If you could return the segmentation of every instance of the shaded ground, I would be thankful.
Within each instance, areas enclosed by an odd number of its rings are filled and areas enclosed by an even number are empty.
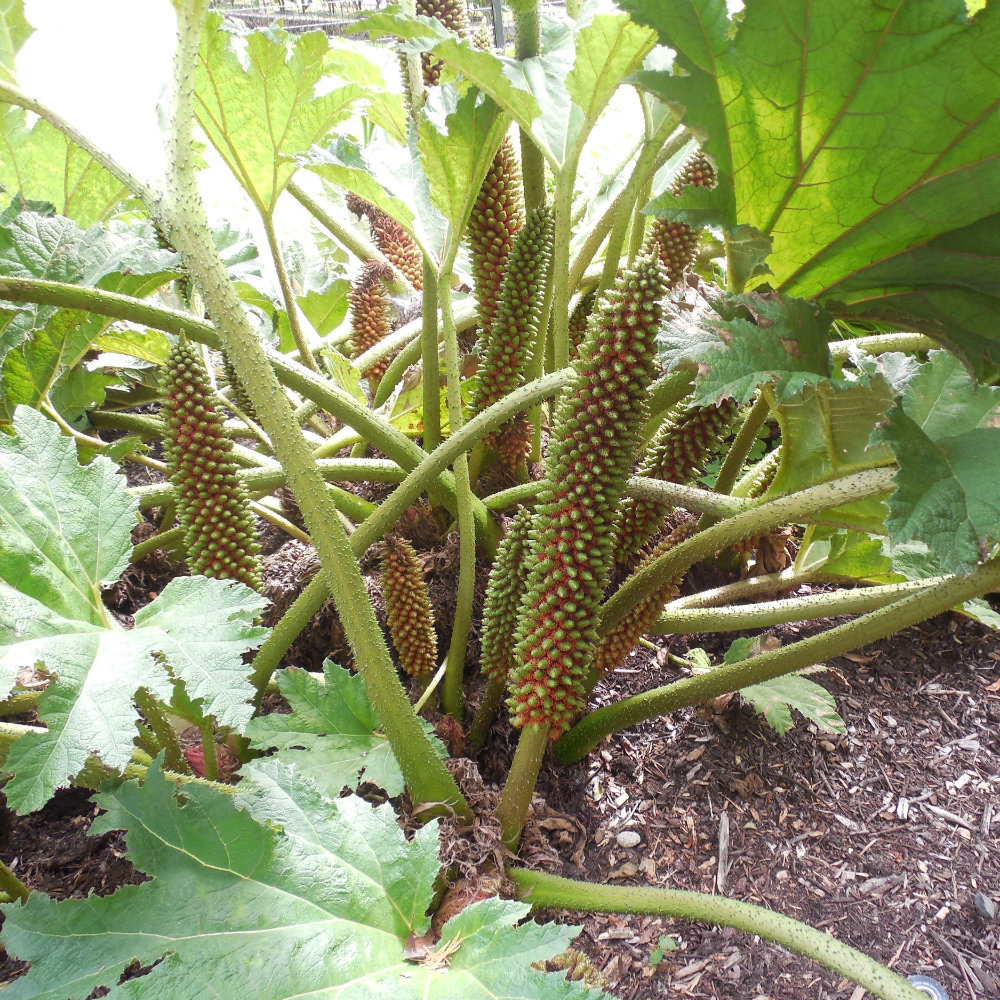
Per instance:
[[[834,663],[844,679],[824,682],[836,695],[848,734],[835,738],[800,724],[782,739],[735,699],[721,715],[691,712],[612,737],[570,778],[550,771],[541,785],[552,813],[547,816],[559,874],[615,884],[644,884],[717,892],[722,870],[727,895],[771,907],[823,929],[886,962],[903,975],[919,973],[935,977],[958,999],[1000,997],[1000,923],[984,921],[973,906],[976,892],[1000,902],[1000,642],[983,626],[948,615]],[[763,998],[790,1000],[862,997],[852,985],[777,947],[739,933],[649,917],[587,917],[578,946],[592,956],[618,997]],[[604,694],[617,696],[650,686],[657,657],[640,651]],[[649,956],[664,933],[678,946],[654,968]],[[642,838],[636,848],[622,848],[617,837],[628,830]],[[678,651],[709,637],[677,637]]]
[[[977,624],[948,615],[839,661],[824,682],[836,696],[849,732],[834,738],[801,724],[781,739],[735,698],[721,713],[691,711],[614,736],[577,769],[543,769],[535,837],[528,838],[532,863],[568,876],[618,884],[646,884],[717,892],[721,875],[728,896],[767,905],[821,928],[883,960],[899,972],[932,974],[959,1000],[1000,997],[1000,924],[978,916],[972,901],[978,891],[1000,904],[1000,640]],[[786,951],[737,932],[649,917],[587,916],[578,945],[604,974],[611,993],[621,998],[672,997],[761,1000],[861,1000],[861,991]],[[117,885],[141,880],[123,858],[121,835],[85,836],[95,810],[82,792],[61,792],[46,809],[27,817],[9,817],[0,835],[2,856],[30,886],[60,898],[112,891]],[[665,655],[639,650],[598,695],[617,698],[669,678]],[[499,768],[513,743],[501,731],[487,757]],[[711,642],[712,637],[674,637],[672,652]],[[654,967],[649,956],[665,934],[674,945]],[[24,967],[8,960],[0,969],[0,984],[9,981]],[[163,585],[152,571],[140,581],[143,589]],[[795,637],[793,626],[775,631],[788,642]],[[575,923],[574,914],[549,914]]]

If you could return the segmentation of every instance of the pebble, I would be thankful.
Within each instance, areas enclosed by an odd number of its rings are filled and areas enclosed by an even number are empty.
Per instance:
[[[635,848],[640,843],[641,839],[640,834],[634,831],[627,830],[619,833],[616,838],[618,845],[627,849]]]
[[[982,918],[988,921],[992,921],[996,919],[996,906],[993,900],[982,892],[977,892],[973,898],[973,904],[976,911]]]

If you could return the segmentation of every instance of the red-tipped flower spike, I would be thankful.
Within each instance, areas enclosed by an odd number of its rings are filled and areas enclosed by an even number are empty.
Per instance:
[[[533,210],[525,226],[518,232],[509,258],[495,319],[480,341],[483,346],[478,385],[472,401],[472,413],[479,413],[524,384],[526,368],[537,338],[552,248],[553,224],[551,213],[545,208]],[[487,437],[487,442],[498,451],[508,465],[515,465],[525,457],[532,431],[525,421],[515,418]]]
[[[392,331],[393,309],[383,279],[391,273],[384,263],[370,261],[364,264],[362,270],[353,283],[348,295],[351,312],[352,334],[352,355],[356,358],[379,342]],[[365,371],[374,392],[390,363],[390,358],[384,358]]]
[[[508,258],[513,248],[514,237],[524,224],[523,194],[519,161],[509,138],[505,138],[501,144],[479,192],[468,223],[467,234],[470,245],[471,265],[479,311],[480,337],[488,334],[494,320],[499,301]]]
[[[437,645],[432,610],[422,571],[414,549],[406,540],[392,536],[385,539],[385,553],[382,564],[382,585],[389,631],[398,654],[401,668],[412,677],[433,673],[436,665]]]
[[[564,733],[584,708],[584,681],[596,643],[595,621],[612,561],[618,503],[634,458],[645,413],[646,392],[658,368],[656,344],[664,288],[661,270],[654,260],[646,258],[620,277],[594,311],[580,356],[574,364],[576,375],[561,397],[553,423],[549,461],[529,535],[529,578],[520,607],[509,703],[514,726],[548,725],[553,739]]]
[[[260,547],[247,493],[238,480],[230,442],[223,433],[223,421],[212,401],[212,390],[199,354],[185,338],[180,337],[170,353],[163,374],[163,411],[167,428],[163,449],[172,472],[170,479],[177,491],[177,518],[184,528],[188,564],[191,572],[215,578],[237,580],[256,590],[261,588]]]
[[[652,440],[640,465],[639,475],[683,485],[691,484],[703,473],[708,463],[720,450],[737,411],[734,401],[726,399],[717,404],[706,406],[689,406],[666,418]],[[635,555],[660,531],[672,509],[670,505],[628,498],[624,503],[616,559],[620,565]]]
[[[469,27],[466,5],[466,0],[416,0],[415,14],[436,18],[447,28],[461,36],[465,35]],[[433,58],[429,53],[423,53],[421,59],[425,86],[433,86],[439,82],[443,66],[442,62]]]
[[[647,252],[656,252],[666,272],[668,286],[672,287],[681,281],[685,272],[694,260],[700,232],[686,223],[658,217],[651,223],[645,244]],[[710,160],[699,151],[687,161],[671,188],[672,193],[677,197],[687,185],[704,188],[714,187],[716,182],[715,170]]]
[[[383,211],[352,192],[347,194],[345,201],[348,209],[357,215],[367,217],[372,235],[381,253],[407,280],[418,291],[422,289],[422,256],[419,248],[412,238],[399,223]]]

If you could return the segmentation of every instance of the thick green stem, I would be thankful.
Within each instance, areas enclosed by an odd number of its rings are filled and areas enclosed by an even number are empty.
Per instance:
[[[624,495],[638,499],[667,504],[697,513],[707,513],[722,517],[734,516],[751,508],[754,502],[750,500],[718,495],[706,489],[643,477],[633,477],[626,482]],[[533,481],[516,485],[486,498],[484,502],[489,510],[499,510],[534,499],[543,486],[539,481]]]
[[[770,627],[775,625],[841,615],[865,613],[887,606],[909,593],[926,589],[942,581],[943,577],[907,582],[875,587],[865,587],[796,597],[753,605],[737,605],[690,609],[664,609],[652,631],[658,634],[700,633],[734,631]]]
[[[607,735],[681,708],[706,702],[720,695],[768,680],[885,638],[907,627],[948,610],[968,600],[1000,587],[1000,561],[1000,556],[982,565],[968,576],[949,576],[940,583],[845,624],[785,647],[667,685],[600,709],[586,716],[557,742],[555,749],[556,759],[563,764],[573,763],[581,758]]]
[[[618,622],[643,599],[694,564],[741,540],[785,524],[821,520],[822,511],[849,502],[854,502],[888,492],[893,488],[894,469],[880,468],[865,471],[802,490],[784,497],[758,504],[699,533],[656,559],[631,578],[603,607],[601,621],[602,634]]]
[[[715,485],[716,492],[727,494],[731,492],[761,428],[770,411],[770,407],[766,393],[761,392],[751,408],[746,414],[734,441],[724,460]],[[707,527],[713,522],[707,518],[700,526]]]
[[[136,564],[156,550],[161,548],[168,551],[182,544],[187,530],[182,526],[177,526],[161,532],[135,545],[130,558],[131,564]]]
[[[571,203],[576,170],[576,161],[564,163],[557,175],[553,208],[554,222],[554,234],[552,260],[552,278],[553,292],[551,322],[550,326],[553,352],[553,365],[556,370],[568,366],[570,356],[568,331],[569,317],[569,303],[572,289],[569,284],[569,247],[571,236]]]
[[[464,713],[462,694],[466,650],[472,618],[476,565],[476,536],[467,456],[464,450],[456,455],[453,463],[456,485],[460,557],[455,614],[447,659],[447,667],[441,690],[442,710],[460,720]],[[451,299],[451,273],[443,272],[439,275],[438,284],[444,329],[445,357],[450,438],[459,434],[463,425],[459,350]]]
[[[27,887],[4,862],[0,861],[0,890],[7,894],[9,900],[19,899],[22,903],[26,901],[31,891]]]
[[[478,749],[482,744],[495,718],[503,699],[505,688],[504,684],[491,678],[488,682],[482,701],[471,724],[467,740],[468,745],[474,750]]]
[[[549,725],[538,726],[528,725],[522,729],[518,744],[495,815],[501,824],[503,842],[511,851],[516,851],[536,784],[543,757],[549,744]]]
[[[296,298],[288,273],[283,254],[274,226],[272,213],[264,211],[260,214],[285,307],[286,316],[299,353],[299,358],[304,365],[314,371],[319,369],[306,336]]]
[[[366,459],[336,458],[317,462],[325,481],[355,481],[397,483],[402,482],[406,474],[395,462],[383,459]],[[237,476],[251,495],[264,495],[287,484],[287,475],[280,466],[239,470]],[[129,488],[130,495],[138,499],[141,510],[172,502],[177,490],[169,481]],[[338,507],[355,521],[366,519],[375,509],[374,505],[346,491],[334,491],[333,495],[338,501]],[[339,502],[341,493],[346,494],[343,505]]]
[[[518,895],[535,909],[547,908],[588,912],[648,914],[732,927],[762,937],[809,958],[857,984],[883,1000],[922,1000],[925,996],[906,981],[870,957],[838,941],[825,932],[762,907],[724,897],[689,891],[640,887],[601,885],[575,881],[550,874],[506,867],[505,872],[519,887]]]
[[[150,208],[162,211],[170,236],[202,290],[208,311],[220,328],[227,351],[284,468],[317,550],[325,577],[349,641],[368,697],[385,731],[415,804],[442,804],[471,819],[470,809],[454,780],[435,753],[411,707],[396,672],[345,531],[286,396],[215,251],[197,189],[191,127],[194,77],[201,26],[208,0],[190,0],[178,10],[179,39],[175,72],[174,116],[171,131],[169,192],[163,203]],[[302,377],[309,381],[316,377],[303,370]]]
[[[423,260],[422,326],[420,341],[422,376],[422,386],[423,446],[425,451],[431,452],[441,443],[440,402],[440,376],[438,356],[437,290],[438,286],[438,277],[431,261],[425,256]],[[450,302],[450,288],[446,293]]]
[[[285,653],[331,594],[325,578],[318,573],[295,599],[271,630],[252,661],[251,681],[256,691],[255,706],[259,709],[269,682]]]
[[[816,582],[822,578],[814,572],[803,572],[791,567],[778,573],[762,575],[748,578],[679,598],[665,606],[665,610],[676,610],[717,606],[730,601],[742,600],[769,595],[792,589],[804,583]]]
[[[850,350],[854,347],[860,348],[865,352],[873,355],[895,351],[910,352],[926,351],[939,348],[941,345],[923,334],[904,332],[897,333],[873,334],[852,339],[832,342],[829,346],[832,357],[836,360],[844,360],[849,356]]]
[[[519,135],[525,209],[528,214],[545,204],[545,163],[543,155],[534,143],[529,133],[521,127]],[[515,56],[519,61],[538,56],[540,37],[538,0],[514,0],[511,4],[514,13],[515,31]]]
[[[144,688],[140,688],[135,695],[135,702],[165,755],[165,766],[176,772],[190,773],[190,769],[182,751],[177,734],[167,717],[165,710],[158,700]]]
[[[392,276],[383,279],[391,295],[402,295],[410,293],[412,289],[405,276],[384,257],[374,243],[364,237],[351,227],[337,219],[328,208],[309,194],[293,179],[288,185],[286,190],[346,249],[363,262],[377,261],[389,268]]]

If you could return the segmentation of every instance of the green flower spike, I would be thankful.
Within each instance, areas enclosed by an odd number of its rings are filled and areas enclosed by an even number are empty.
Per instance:
[[[509,137],[503,140],[487,173],[473,208],[467,228],[475,293],[479,307],[479,337],[487,336],[496,315],[508,258],[513,249],[514,237],[525,223],[520,165]]]
[[[432,609],[422,571],[416,554],[410,543],[400,537],[390,536],[385,539],[385,552],[382,563],[382,585],[389,631],[398,654],[401,668],[412,677],[423,676],[432,673],[436,667],[437,646]]]
[[[678,596],[683,574],[679,574],[649,594],[601,639],[595,652],[592,666],[601,676],[621,665],[642,636],[654,625],[665,603]],[[661,540],[643,559],[635,572],[695,534],[698,522],[690,521],[682,523]]]
[[[497,684],[505,684],[513,667],[513,642],[518,616],[518,608],[528,573],[528,565],[525,558],[525,549],[532,511],[523,507],[514,517],[498,549],[491,571],[483,609],[481,671]]]
[[[483,346],[478,385],[472,401],[472,414],[479,413],[524,384],[526,370],[537,337],[543,302],[545,285],[552,251],[553,223],[551,212],[544,208],[534,210],[524,227],[518,232],[508,261],[495,319],[480,341]],[[487,437],[486,442],[499,452],[507,465],[515,465],[524,458],[531,439],[531,429],[526,420],[515,417]]]
[[[680,282],[685,272],[693,262],[699,238],[699,231],[686,223],[662,218],[652,220],[645,244],[646,252],[656,252],[666,271],[668,287],[672,287]],[[716,175],[712,163],[703,153],[697,152],[685,165],[671,187],[672,193],[677,197],[687,185],[703,188],[715,187]]]
[[[222,418],[212,402],[212,390],[198,351],[182,335],[171,350],[163,374],[163,412],[167,428],[164,445],[167,462],[172,472],[170,479],[177,490],[177,518],[184,529],[188,564],[192,573],[220,579],[235,579],[258,591],[262,586],[260,547],[247,493],[238,480],[229,440],[224,435]]]
[[[648,388],[658,369],[656,345],[664,283],[658,262],[645,257],[619,279],[596,308],[575,366],[576,375],[560,398],[553,424],[549,462],[529,536],[529,579],[519,608],[509,703],[514,726],[549,725],[552,738],[558,738],[584,709],[584,683],[597,640],[595,625],[613,557],[618,504],[638,446]]]
[[[392,331],[393,308],[383,279],[390,274],[384,263],[371,261],[364,264],[361,272],[352,284],[348,297],[351,313],[352,335],[352,355],[356,358],[380,341]],[[390,358],[384,358],[366,370],[365,374],[373,391],[376,389],[390,362]]]
[[[700,477],[708,463],[719,451],[732,425],[737,409],[734,400],[726,399],[714,405],[682,408],[666,418],[649,445],[640,466],[639,475],[688,486]],[[621,565],[639,553],[662,528],[672,509],[671,505],[627,498],[623,506],[616,560]]]

